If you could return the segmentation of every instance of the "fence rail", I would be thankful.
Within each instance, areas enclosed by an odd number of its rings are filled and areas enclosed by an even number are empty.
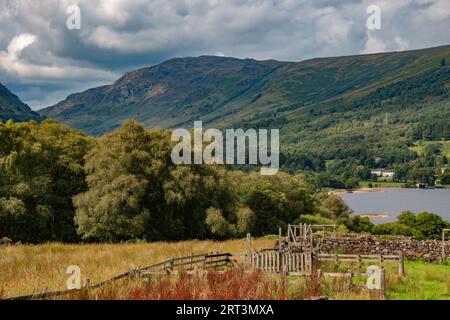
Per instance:
[[[354,284],[353,281],[354,278],[368,278],[372,275],[367,272],[360,273],[356,273],[351,270],[347,272],[343,273],[329,272],[322,272],[319,269],[319,276],[338,278],[346,278],[347,282],[346,286],[349,288],[356,287],[362,290],[366,290],[370,292],[375,290],[378,291],[381,296],[385,301],[386,297],[386,290],[385,285],[386,277],[384,268],[381,268],[380,273],[379,284],[379,288],[370,288],[365,284]]]
[[[350,263],[350,266],[345,266],[347,267],[357,269],[361,269],[364,265],[377,263],[376,264],[382,266],[386,268],[398,268],[398,272],[400,276],[404,276],[405,273],[404,268],[404,261],[403,254],[401,253],[397,255],[368,254],[333,254],[321,253],[316,255],[319,262],[331,262],[336,266],[343,262]]]

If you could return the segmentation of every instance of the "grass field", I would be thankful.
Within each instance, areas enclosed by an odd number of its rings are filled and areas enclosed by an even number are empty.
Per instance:
[[[416,262],[406,261],[405,266],[407,276],[401,279],[394,279],[388,282],[388,298],[393,299],[412,300],[450,300],[450,264],[442,265],[420,262]]]
[[[174,243],[160,242],[144,244],[93,244],[73,245],[54,243],[38,245],[18,245],[0,248],[0,296],[6,297],[52,290],[64,290],[68,276],[65,271],[69,265],[78,265],[84,278],[89,278],[94,283],[107,279],[116,274],[136,268],[153,264],[171,257],[183,256],[191,253],[220,252],[241,253],[245,252],[245,239],[219,242],[207,241],[187,241]],[[263,277],[259,274],[244,275],[238,272],[222,277],[210,277],[198,279],[181,278],[173,281],[163,280],[156,285],[128,282],[117,283],[98,292],[74,298],[88,298],[149,299],[164,298],[168,299],[185,298],[207,298],[248,299],[252,298],[275,299],[300,299],[313,295],[325,295],[333,299],[365,299],[378,298],[358,291],[348,292],[338,290],[340,283],[327,281],[314,285],[302,278],[292,277],[288,282],[287,294],[280,294],[281,286],[274,277]],[[387,279],[388,299],[450,299],[450,265],[440,265],[417,262],[407,262],[406,267],[407,276],[403,278],[389,273]],[[272,247],[275,240],[270,237],[254,239],[253,244],[255,250]],[[202,288],[210,286],[211,290],[206,292],[196,288],[201,284]],[[167,294],[169,292],[179,292],[175,296]],[[229,288],[226,295],[223,290]],[[255,297],[250,295],[255,291]]]
[[[404,183],[400,182],[388,181],[376,181],[378,182],[371,181],[367,181],[363,180],[359,182],[359,186],[362,188],[366,188],[370,186],[368,185],[371,184],[373,188],[383,188],[396,187],[400,188],[404,186]]]
[[[107,279],[115,275],[135,268],[147,266],[167,259],[171,257],[186,256],[192,254],[210,252],[220,252],[241,253],[245,252],[245,240],[232,240],[220,242],[207,241],[161,242],[142,244],[85,244],[81,245],[53,243],[38,245],[18,245],[0,248],[0,288],[5,296],[12,296],[51,290],[61,290],[65,289],[67,277],[66,270],[69,265],[79,265],[83,277],[87,277],[94,283]],[[272,247],[274,243],[273,238],[263,238],[253,242],[255,250]]]

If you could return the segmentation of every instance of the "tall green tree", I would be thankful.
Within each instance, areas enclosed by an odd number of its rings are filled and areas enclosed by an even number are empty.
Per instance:
[[[53,241],[76,241],[77,237],[73,220],[74,214],[74,208],[72,202],[72,196],[84,191],[86,187],[84,169],[84,156],[94,143],[93,139],[86,137],[83,133],[52,121],[48,120],[41,123],[32,121],[23,123],[15,123],[11,121],[0,123],[0,185],[0,235],[5,235],[16,241],[32,242]]]
[[[147,131],[136,121],[127,121],[122,128],[100,138],[96,147],[92,149],[86,157],[86,169],[88,188],[86,192],[75,196],[76,215],[75,220],[82,239],[108,241],[115,241],[133,238],[144,238],[150,240],[173,240],[209,237],[212,233],[206,222],[206,211],[210,208],[215,208],[220,211],[224,218],[232,222],[236,220],[234,213],[235,197],[231,189],[224,170],[215,166],[203,165],[173,165],[170,155],[174,143],[170,142],[170,132],[158,130]]]

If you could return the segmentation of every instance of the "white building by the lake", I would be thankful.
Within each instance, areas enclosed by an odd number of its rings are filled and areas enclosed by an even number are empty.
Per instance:
[[[394,171],[385,169],[372,169],[371,172],[372,175],[379,177],[391,178],[394,177],[395,173]]]

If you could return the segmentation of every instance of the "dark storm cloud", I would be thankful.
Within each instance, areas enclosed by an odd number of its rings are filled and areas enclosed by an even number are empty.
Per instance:
[[[111,83],[124,72],[136,68],[156,64],[172,57],[210,54],[261,59],[298,60],[317,57],[412,49],[447,44],[450,24],[450,0],[343,0],[339,1],[323,0],[82,0],[42,0],[0,0],[0,82],[5,83],[25,101],[37,108],[55,103],[70,93],[83,90],[96,85]],[[369,31],[366,27],[367,7],[374,4],[381,7],[382,30]],[[82,15],[81,30],[66,29],[67,7],[74,4],[80,5]]]

